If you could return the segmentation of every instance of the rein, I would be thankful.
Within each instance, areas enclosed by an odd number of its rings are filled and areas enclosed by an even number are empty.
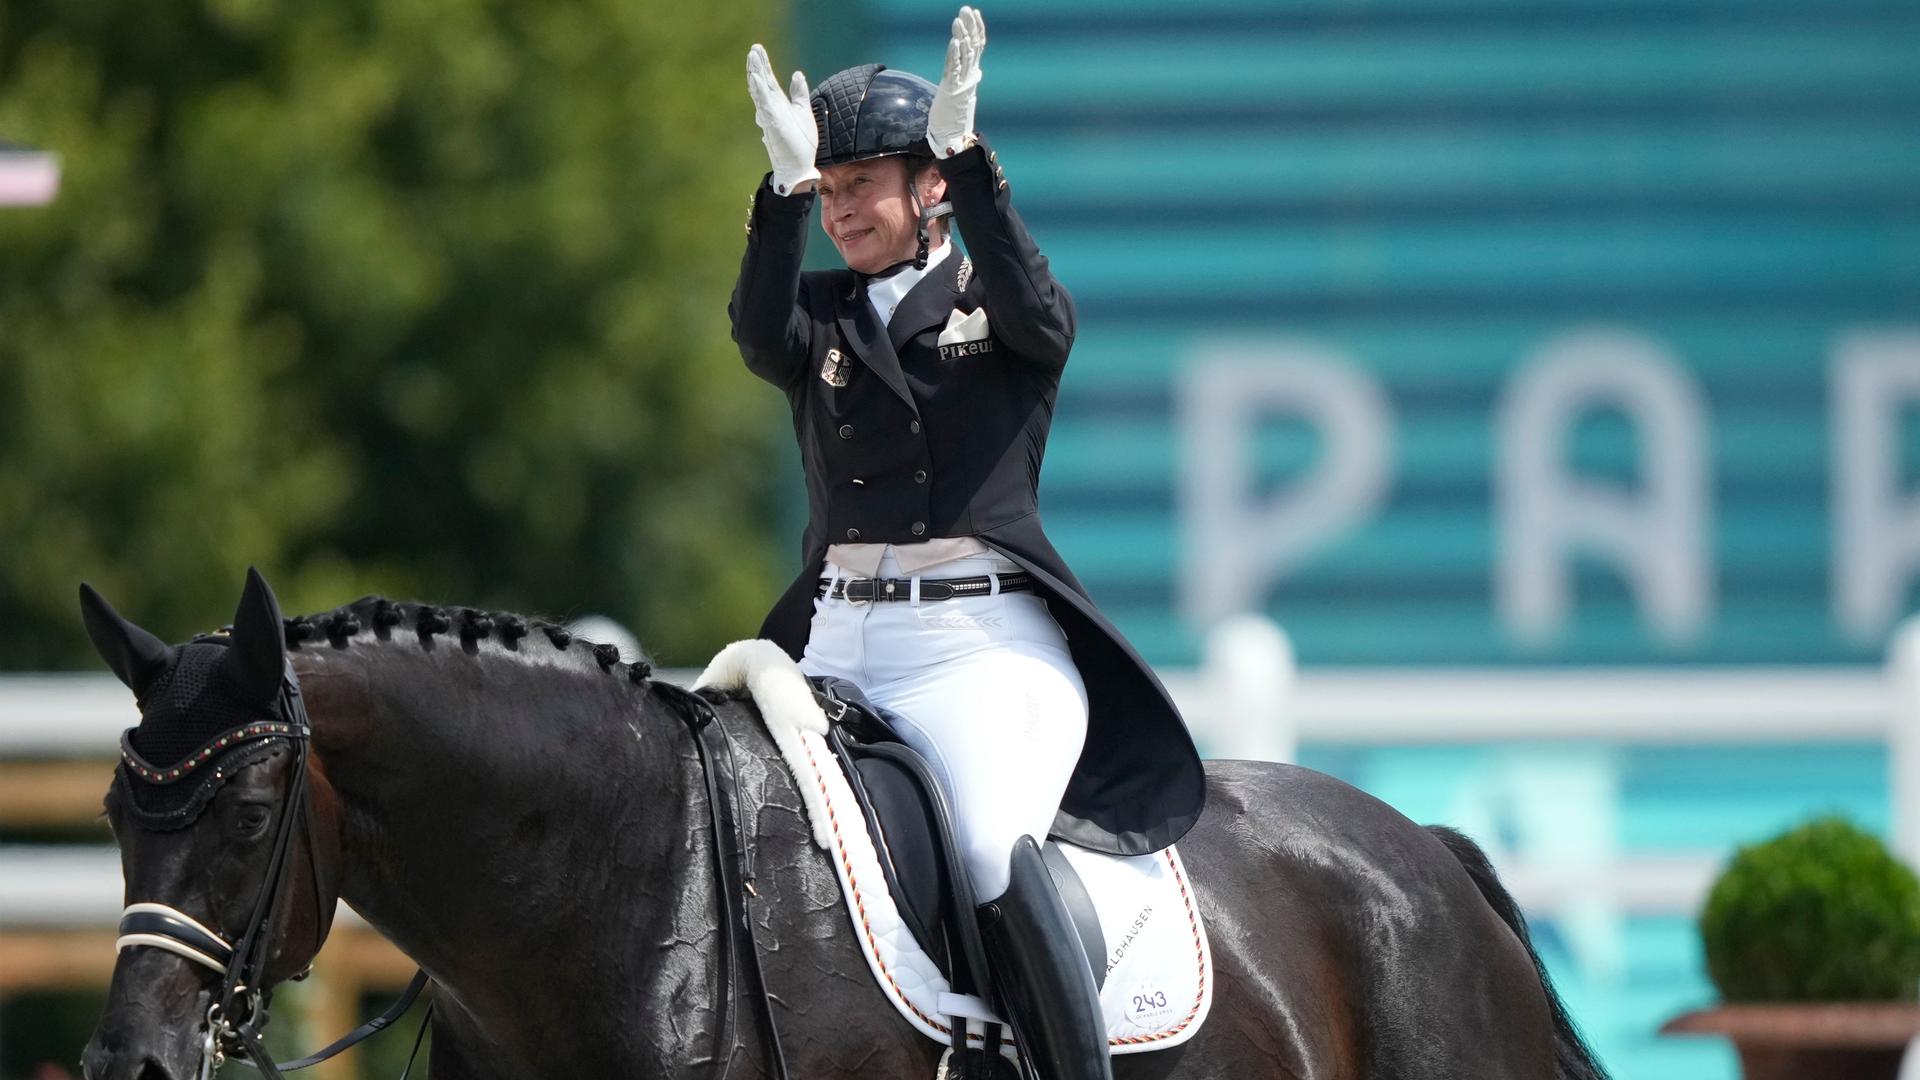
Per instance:
[[[721,974],[727,1061],[722,1077],[730,1071],[734,1044],[733,1028],[736,992],[733,977],[736,967],[743,967],[753,983],[751,998],[768,1048],[772,1077],[788,1080],[789,1074],[747,906],[749,896],[757,896],[741,814],[737,769],[731,741],[710,702],[702,696],[669,683],[653,683],[688,726],[700,761],[707,799],[716,877],[720,892]]]
[[[308,784],[311,724],[290,659],[284,669],[273,723],[246,723],[218,737],[212,745],[222,750],[269,739],[286,739],[295,747],[284,808],[276,826],[270,861],[241,937],[233,944],[180,910],[155,902],[137,902],[124,909],[115,950],[144,946],[161,948],[217,972],[223,982],[206,1016],[200,1079],[207,1080],[231,1054],[273,1080],[328,1059],[390,1025],[411,1006],[430,980],[419,970],[400,998],[382,1014],[312,1055],[276,1064],[259,1036],[269,1020],[270,989],[264,976],[279,930],[274,915],[287,878],[292,834],[303,823],[316,898],[315,920],[318,935],[322,908]],[[128,765],[150,781],[176,780],[212,756],[206,750],[185,769],[164,777],[129,752]]]

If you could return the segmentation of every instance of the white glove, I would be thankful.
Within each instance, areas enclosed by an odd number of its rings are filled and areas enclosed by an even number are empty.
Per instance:
[[[977,91],[981,76],[981,57],[986,44],[985,23],[978,11],[970,6],[963,6],[953,23],[945,67],[928,115],[928,143],[937,157],[950,157],[972,145]]]
[[[793,74],[789,93],[783,95],[773,75],[767,54],[762,45],[756,43],[750,49],[747,61],[747,80],[749,93],[755,105],[755,119],[762,130],[772,169],[774,191],[783,196],[791,194],[797,185],[820,179],[815,163],[818,143],[818,131],[810,103],[810,91],[804,73],[797,71]]]

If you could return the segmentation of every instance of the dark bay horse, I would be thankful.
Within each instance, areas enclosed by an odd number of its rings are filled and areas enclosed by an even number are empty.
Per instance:
[[[231,940],[243,933],[281,818],[292,814],[288,876],[274,903],[281,927],[264,962],[267,984],[298,973],[319,948],[341,897],[424,968],[436,984],[430,1071],[435,1080],[547,1077],[748,1077],[768,1075],[770,1056],[752,1010],[726,1005],[706,796],[692,736],[650,674],[540,621],[368,599],[324,615],[283,621],[265,582],[251,575],[229,638],[167,647],[82,590],[89,631],[103,656],[140,699],[142,719],[129,744],[147,756],[179,726],[221,729],[239,712],[271,719],[274,687],[288,658],[311,718],[311,749],[267,737],[243,755],[207,759],[220,778],[155,828],[155,786],[120,768],[107,798],[131,902],[163,902]],[[1604,1076],[1559,1007],[1513,905],[1476,847],[1453,832],[1420,828],[1384,804],[1328,776],[1280,764],[1209,762],[1209,808],[1180,846],[1211,933],[1217,979],[1212,1013],[1198,1036],[1177,1049],[1116,1058],[1116,1077],[1590,1080]],[[815,848],[789,773],[748,703],[723,701],[716,714],[735,745],[759,891],[750,908],[788,1062],[795,1077],[932,1077],[940,1048],[908,1027],[871,982],[826,855]],[[158,947],[121,952],[103,1017],[82,1061],[91,1080],[189,1080],[197,1074],[217,973]]]

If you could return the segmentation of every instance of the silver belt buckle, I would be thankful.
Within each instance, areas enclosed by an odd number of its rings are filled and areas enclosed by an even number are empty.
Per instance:
[[[850,606],[857,607],[868,606],[873,602],[871,598],[865,601],[855,600],[851,594],[851,585],[857,581],[873,582],[874,578],[854,578],[850,577],[841,579],[842,583],[842,599]]]

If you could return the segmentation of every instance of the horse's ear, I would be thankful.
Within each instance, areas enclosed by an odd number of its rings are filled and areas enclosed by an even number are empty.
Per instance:
[[[84,625],[97,652],[119,679],[131,689],[137,698],[143,696],[150,684],[168,667],[172,651],[158,638],[124,618],[90,585],[81,583],[79,590]]]
[[[246,585],[234,617],[231,646],[224,663],[227,671],[252,697],[267,702],[274,700],[279,691],[285,663],[285,636],[280,608],[269,586],[256,569],[250,568]]]

